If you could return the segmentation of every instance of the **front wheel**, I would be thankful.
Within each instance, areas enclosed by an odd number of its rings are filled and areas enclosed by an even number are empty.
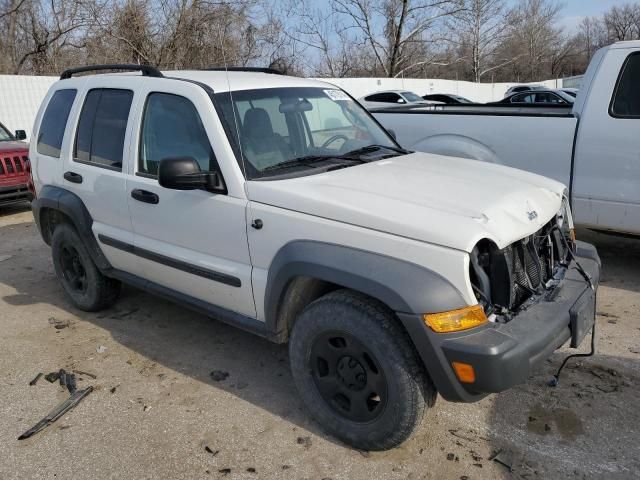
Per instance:
[[[408,336],[388,309],[380,303],[356,292],[340,290],[328,294],[313,302],[300,314],[293,327],[289,347],[292,374],[300,395],[313,416],[328,432],[352,446],[365,450],[383,450],[395,447],[407,439],[421,422],[426,409],[434,403],[436,391]]]

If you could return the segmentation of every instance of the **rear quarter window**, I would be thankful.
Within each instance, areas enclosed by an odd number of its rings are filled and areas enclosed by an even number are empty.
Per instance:
[[[610,115],[617,118],[640,118],[640,81],[640,52],[636,52],[628,56],[621,70],[614,92],[609,111]]]
[[[67,122],[70,111],[76,96],[77,90],[73,89],[62,89],[56,91],[51,98],[47,106],[42,119],[38,133],[37,146],[37,153],[52,157],[59,158],[62,143]]]

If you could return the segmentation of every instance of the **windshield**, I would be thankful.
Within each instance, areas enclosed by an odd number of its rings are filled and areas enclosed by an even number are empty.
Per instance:
[[[10,133],[4,126],[5,125],[0,124],[0,141],[8,141],[13,140],[13,136]]]
[[[410,102],[420,102],[424,100],[421,97],[416,94],[412,92],[402,92],[402,94],[405,98],[407,100]]]
[[[340,89],[314,88],[280,88],[234,91],[215,94],[216,105],[225,124],[227,135],[239,158],[244,157],[243,171],[248,179],[284,174],[283,169],[306,170],[310,173],[319,166],[311,161],[346,162],[346,157],[339,161],[338,157],[372,145],[385,149],[387,154],[397,154],[398,147],[389,136],[360,105]]]

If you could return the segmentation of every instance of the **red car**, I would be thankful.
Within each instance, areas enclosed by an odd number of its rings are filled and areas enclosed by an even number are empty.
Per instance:
[[[13,136],[0,122],[0,205],[25,200],[30,200],[33,198],[30,175],[30,166],[28,156],[28,144],[23,141],[26,137],[25,130],[17,130]]]

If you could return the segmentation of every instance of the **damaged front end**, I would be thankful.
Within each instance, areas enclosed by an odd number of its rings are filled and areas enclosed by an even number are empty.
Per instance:
[[[564,277],[575,248],[575,238],[571,216],[566,199],[559,213],[540,229],[532,234],[500,250],[491,240],[482,240],[474,248],[470,256],[470,278],[477,300],[483,307],[488,318],[492,321],[500,323],[507,323],[522,310],[544,297],[553,295],[555,288]]]

